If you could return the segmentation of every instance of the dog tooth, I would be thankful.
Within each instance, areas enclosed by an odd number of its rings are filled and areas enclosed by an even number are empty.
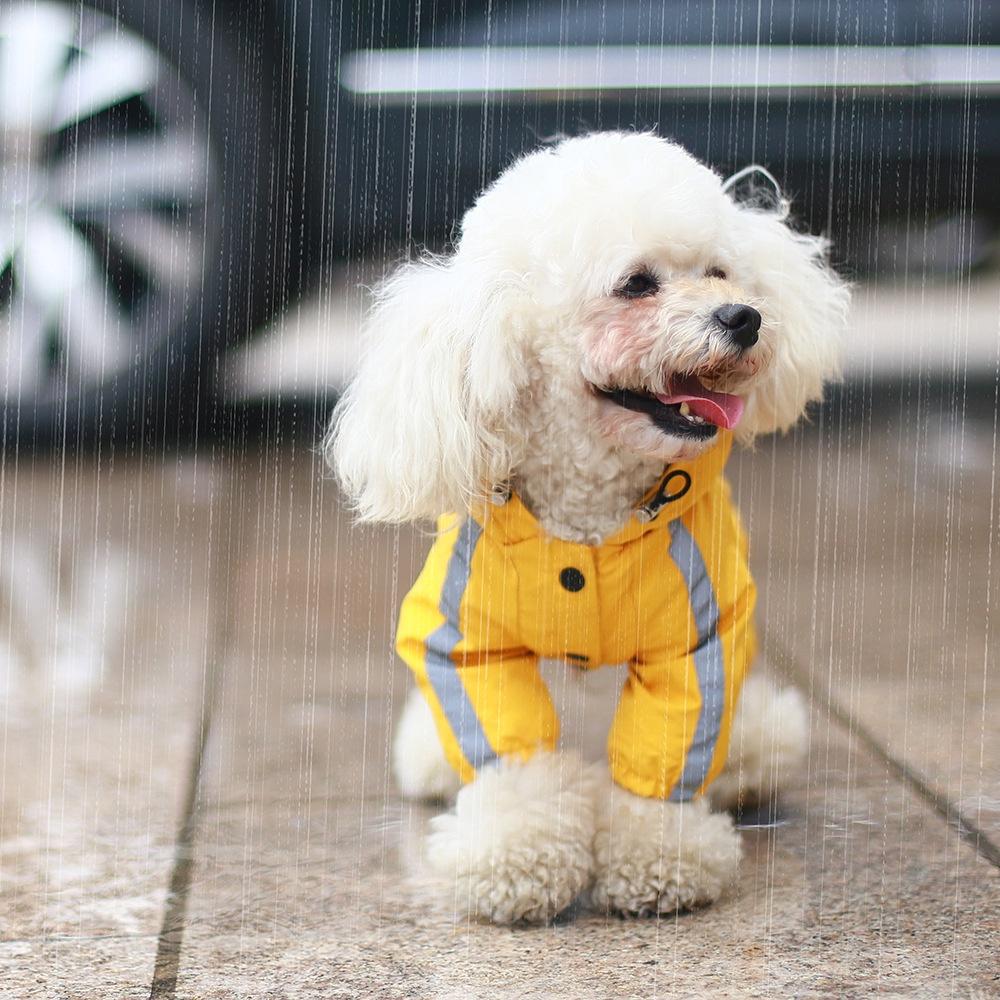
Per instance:
[[[689,417],[690,413],[690,408],[688,402],[684,402],[679,405],[679,413],[685,417]]]

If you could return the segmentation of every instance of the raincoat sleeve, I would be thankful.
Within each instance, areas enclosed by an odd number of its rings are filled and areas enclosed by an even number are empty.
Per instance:
[[[421,573],[402,604],[396,649],[412,671],[432,710],[446,756],[464,782],[472,779],[476,770],[502,756],[529,757],[540,748],[553,749],[558,736],[558,723],[553,703],[538,670],[537,658],[517,638],[517,577],[512,562],[475,517],[458,521],[451,515],[439,521],[439,533]]]
[[[629,673],[609,737],[609,759],[614,780],[639,795],[685,802],[700,796],[725,764],[734,709],[756,647],[753,618],[756,593],[747,562],[747,545],[726,483],[720,479],[719,486],[670,526],[669,549],[656,573],[659,592],[648,585],[642,604],[659,609]]]

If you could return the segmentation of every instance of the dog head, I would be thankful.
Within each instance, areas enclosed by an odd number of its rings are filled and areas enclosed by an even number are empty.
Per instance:
[[[400,522],[462,508],[515,472],[523,442],[521,412],[544,392],[579,426],[581,435],[600,434],[618,446],[664,462],[693,457],[710,446],[722,427],[744,440],[792,425],[835,372],[847,303],[846,289],[826,263],[822,239],[793,232],[778,215],[733,202],[717,176],[676,145],[646,133],[599,133],[535,151],[510,167],[467,213],[453,254],[410,264],[395,274],[382,289],[368,327],[369,343],[358,375],[345,394],[327,438],[328,453],[362,518]]]

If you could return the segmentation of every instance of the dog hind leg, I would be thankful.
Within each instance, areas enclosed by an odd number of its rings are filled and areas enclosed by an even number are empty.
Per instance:
[[[441,744],[430,707],[418,688],[414,687],[409,693],[396,728],[393,744],[393,772],[401,792],[406,799],[422,801],[452,801],[461,786],[460,778],[447,760]]]
[[[728,810],[765,803],[803,771],[808,748],[808,710],[801,693],[793,687],[779,688],[768,678],[754,675],[744,684],[735,714],[727,762],[723,770],[708,789],[709,798],[715,808]]]

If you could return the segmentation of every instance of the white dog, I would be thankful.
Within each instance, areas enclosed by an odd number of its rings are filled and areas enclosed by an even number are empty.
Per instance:
[[[404,266],[384,287],[369,325],[367,354],[339,409],[326,442],[328,456],[362,520],[406,522],[452,513],[402,614],[399,647],[420,681],[397,730],[394,765],[403,793],[415,797],[457,796],[454,810],[434,822],[426,856],[437,873],[462,881],[457,897],[470,912],[498,922],[550,919],[587,888],[597,906],[627,914],[660,913],[712,902],[734,878],[741,847],[729,815],[709,810],[772,791],[804,757],[807,727],[801,698],[753,679],[735,701],[752,649],[752,590],[738,526],[720,472],[729,443],[791,426],[835,372],[848,292],[825,262],[825,242],[789,229],[782,214],[735,202],[715,175],[679,147],[650,134],[604,133],[566,140],[526,156],[509,168],[466,215],[453,253]],[[553,691],[537,674],[537,656],[567,660],[563,678],[604,662],[626,662],[625,681],[609,739],[610,770],[586,764],[560,740]],[[660,660],[642,651],[652,628],[666,652]]]

